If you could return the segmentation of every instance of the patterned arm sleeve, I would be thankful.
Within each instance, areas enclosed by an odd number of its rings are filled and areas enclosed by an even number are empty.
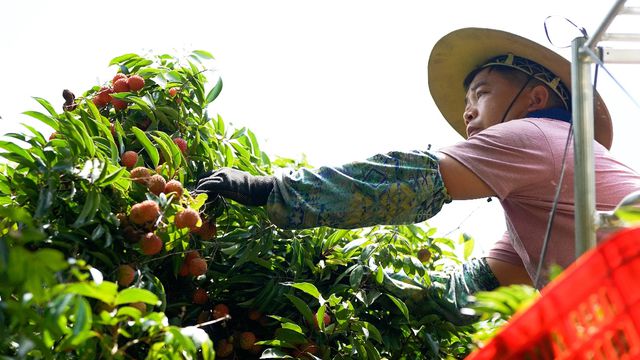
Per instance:
[[[362,162],[355,162],[337,167],[321,167],[317,169],[300,169],[279,175],[267,202],[267,209],[270,219],[281,228],[298,229],[326,226],[337,228],[356,228],[377,225],[417,223],[426,220],[439,212],[443,205],[452,201],[444,186],[438,167],[438,161],[435,155],[427,152],[412,151],[414,152],[394,152],[376,155]]]

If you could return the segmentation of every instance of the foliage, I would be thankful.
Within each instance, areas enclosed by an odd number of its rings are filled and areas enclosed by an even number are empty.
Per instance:
[[[403,300],[382,285],[382,269],[429,281],[427,273],[461,261],[452,240],[434,237],[435,230],[424,224],[405,226],[382,226],[353,230],[322,228],[295,231],[281,230],[270,223],[264,210],[189,194],[198,177],[210,170],[225,166],[260,174],[272,174],[277,166],[307,166],[291,159],[271,159],[261,149],[254,133],[245,128],[230,129],[220,115],[210,116],[207,109],[223,89],[221,79],[209,83],[207,64],[214,58],[206,51],[194,51],[186,60],[164,54],[145,57],[130,53],[111,60],[121,74],[144,77],[144,88],[114,93],[115,80],[93,87],[76,98],[66,92],[63,112],[58,112],[46,99],[35,99],[45,110],[24,112],[54,130],[49,138],[27,124],[25,133],[6,134],[0,145],[5,162],[0,168],[0,353],[8,358],[214,358],[226,358],[419,359],[462,358],[470,351],[477,326],[455,326],[435,314],[416,319]],[[150,175],[178,181],[186,191],[152,191]],[[199,216],[195,227],[179,227],[175,217],[187,209],[195,209]],[[136,168],[145,168],[150,173],[141,177],[133,168],[120,164],[126,150],[138,153]],[[153,233],[163,241],[160,252],[151,251],[143,241]],[[137,211],[150,201],[159,210],[141,219]],[[462,245],[467,255],[473,243],[465,237]],[[430,258],[420,261],[416,254],[427,249]],[[127,264],[133,272],[123,274],[117,269]],[[203,259],[196,268],[194,258]]]

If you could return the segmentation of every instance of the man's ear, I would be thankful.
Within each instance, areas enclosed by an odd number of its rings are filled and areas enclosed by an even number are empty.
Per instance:
[[[529,113],[538,110],[545,109],[547,106],[550,98],[549,89],[542,85],[535,85],[531,90],[528,95],[529,105],[527,109]]]

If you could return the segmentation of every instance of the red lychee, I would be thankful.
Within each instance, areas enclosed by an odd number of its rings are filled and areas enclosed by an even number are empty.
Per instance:
[[[202,221],[202,226],[198,227],[191,231],[198,235],[201,239],[205,241],[215,239],[217,234],[217,227],[215,221]]]
[[[132,206],[129,217],[130,221],[134,223],[139,225],[143,224],[147,222],[155,222],[160,214],[159,205],[155,201],[151,200],[146,200]]]
[[[130,150],[124,152],[121,157],[121,164],[124,166],[128,168],[132,168],[136,164],[138,160],[138,156],[137,152]]]
[[[328,326],[331,322],[331,316],[326,312],[325,311],[323,318],[323,322],[325,327]],[[315,328],[318,329],[319,329],[318,321],[316,316],[314,316],[313,319]]]
[[[104,107],[110,103],[112,99],[111,95],[110,94],[114,91],[110,88],[108,87],[102,87],[95,95],[93,99],[92,100],[96,106],[100,108]]]
[[[239,343],[241,348],[245,350],[250,350],[253,346],[257,339],[255,334],[253,332],[249,331],[245,331],[240,334],[240,336]]]
[[[417,258],[423,263],[426,263],[431,257],[431,253],[428,248],[423,248],[419,250],[417,254]]]
[[[248,315],[247,315],[249,319],[254,321],[258,321],[262,315],[262,312],[258,310],[254,309],[250,309],[252,310],[249,310]]]
[[[119,93],[124,92],[128,92],[130,89],[129,83],[129,79],[125,78],[121,78],[119,79],[113,83],[113,88],[114,92]]]
[[[191,208],[187,208],[175,214],[175,224],[178,229],[184,228],[188,228],[191,230],[195,230],[198,223],[201,221],[199,213],[195,210]]]
[[[123,236],[125,240],[126,241],[130,243],[136,243],[140,241],[143,235],[143,233],[142,233],[132,226],[125,226],[123,230]],[[126,220],[129,221],[129,219]]]
[[[186,155],[188,150],[188,145],[186,141],[186,140],[183,139],[178,137],[176,138],[174,138],[173,141],[178,147],[180,149],[181,153]]]
[[[123,110],[127,108],[128,104],[126,101],[120,99],[114,98],[112,98],[111,102],[113,106],[116,110]]]
[[[146,186],[151,175],[151,174],[150,170],[144,167],[137,167],[133,169],[132,169],[130,173],[130,176],[131,180],[139,184],[145,185]]]
[[[190,260],[187,262],[190,274],[196,277],[206,273],[208,266],[206,260],[203,259],[198,257]]]
[[[166,185],[166,181],[163,176],[158,174],[153,174],[149,179],[147,184],[148,190],[152,193],[156,195],[160,195],[164,190]]]
[[[179,88],[175,87],[168,89],[168,92],[171,97],[175,97],[177,94],[179,90]]]
[[[114,84],[120,79],[127,79],[127,75],[123,73],[117,73],[112,79],[112,84]]]
[[[183,193],[183,187],[181,183],[177,180],[174,179],[167,182],[163,191],[166,194],[175,193],[175,197],[176,199],[180,199],[182,197]]]
[[[162,240],[154,232],[148,232],[140,242],[140,247],[142,251],[145,255],[154,255],[158,253],[162,250],[163,246]]]
[[[227,341],[227,339],[223,339],[218,342],[218,343],[215,350],[216,356],[223,358],[227,357],[233,354],[233,344]]]
[[[208,300],[208,296],[207,291],[201,288],[196,288],[196,289],[193,294],[192,302],[195,304],[205,304]]]
[[[123,264],[117,267],[117,282],[120,286],[124,287],[128,287],[133,281],[135,277],[135,270],[131,265]]]
[[[136,92],[140,90],[144,87],[145,82],[144,78],[138,75],[132,75],[128,80],[128,85],[130,90]]]
[[[228,306],[222,303],[215,305],[213,309],[212,310],[212,315],[213,319],[218,319],[226,316],[229,315],[229,310]]]
[[[98,95],[97,95],[92,98],[92,101],[96,107],[101,108],[105,107],[109,102],[104,100],[104,98]]]

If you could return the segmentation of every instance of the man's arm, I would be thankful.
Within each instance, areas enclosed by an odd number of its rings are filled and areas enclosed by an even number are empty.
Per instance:
[[[452,199],[457,200],[475,199],[485,197],[496,196],[496,193],[482,180],[474,173],[465,166],[453,158],[443,153],[438,153],[439,166],[444,185]]]

